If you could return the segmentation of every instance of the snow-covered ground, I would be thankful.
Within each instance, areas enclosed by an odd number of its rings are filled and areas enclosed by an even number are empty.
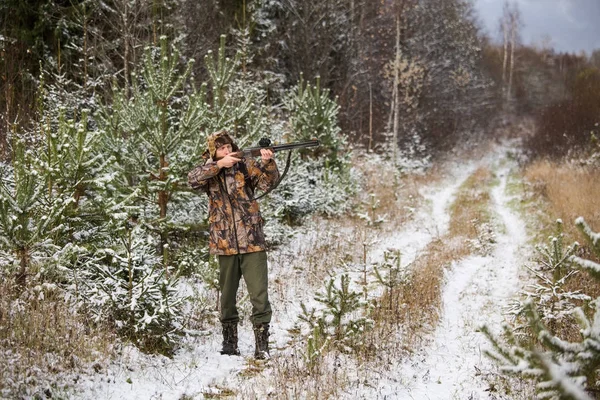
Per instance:
[[[381,372],[376,382],[351,388],[344,393],[346,398],[417,399],[488,399],[487,385],[480,377],[493,367],[481,351],[489,346],[482,334],[476,330],[483,323],[498,327],[503,320],[503,305],[519,288],[519,269],[523,262],[527,239],[524,224],[508,205],[506,186],[510,168],[514,166],[506,157],[501,147],[483,159],[456,166],[442,184],[422,189],[422,193],[429,201],[423,209],[417,210],[414,220],[399,231],[379,240],[369,255],[372,262],[383,256],[383,251],[388,248],[402,249],[402,263],[407,264],[433,239],[447,230],[449,221],[448,208],[462,182],[480,165],[487,164],[500,180],[493,190],[493,213],[497,219],[496,246],[488,256],[472,256],[456,264],[447,272],[443,296],[443,310],[439,325],[422,349],[417,350],[410,359],[398,360],[398,364]],[[219,354],[221,337],[217,327],[213,330],[190,340],[171,358],[143,355],[133,348],[125,349],[119,361],[112,363],[109,369],[93,375],[79,377],[78,384],[80,391],[74,398],[83,399],[199,399],[214,391],[229,388],[233,389],[240,384],[239,373],[249,367],[246,357],[228,357]],[[312,292],[293,279],[287,279],[289,284],[271,287],[281,299],[274,317],[271,340],[275,347],[284,348],[289,338],[287,329],[294,325],[300,311],[299,301],[310,300]],[[251,328],[246,325],[240,327],[240,350],[247,358],[253,353],[253,340]],[[271,263],[271,279],[289,277],[291,272],[276,263]],[[268,367],[254,377],[245,377],[242,384],[251,386],[263,374],[269,374]],[[302,243],[296,242],[283,251],[301,247]],[[299,236],[296,241],[306,240],[307,236]],[[277,253],[270,257],[278,261]]]

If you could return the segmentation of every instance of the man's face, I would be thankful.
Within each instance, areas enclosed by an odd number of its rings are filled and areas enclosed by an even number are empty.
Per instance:
[[[215,157],[216,159],[220,159],[224,157],[232,152],[232,145],[230,144],[226,144],[222,146],[221,146],[216,150]]]

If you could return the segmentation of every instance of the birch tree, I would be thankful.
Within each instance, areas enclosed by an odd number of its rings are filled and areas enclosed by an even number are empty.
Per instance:
[[[510,3],[506,1],[503,7],[503,15],[500,22],[501,31],[503,36],[503,69],[502,76],[506,97],[506,102],[510,101],[513,82],[513,77],[515,66],[515,47],[516,47],[519,35],[519,31],[522,25],[521,15],[517,3]],[[507,70],[507,63],[508,65],[508,71]],[[508,72],[508,78],[506,76]]]

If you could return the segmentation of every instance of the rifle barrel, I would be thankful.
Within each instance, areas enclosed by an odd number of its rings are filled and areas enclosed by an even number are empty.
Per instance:
[[[275,152],[295,149],[300,148],[306,148],[319,146],[320,144],[319,140],[314,139],[309,141],[297,142],[275,145],[263,147],[253,147],[244,149],[239,152],[239,157],[248,156],[254,156],[252,157],[260,156],[260,149],[269,149]]]

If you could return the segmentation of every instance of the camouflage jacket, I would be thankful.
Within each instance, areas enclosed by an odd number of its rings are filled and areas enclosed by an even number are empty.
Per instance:
[[[247,190],[245,176],[238,164],[228,168],[219,169],[216,162],[210,160],[205,164],[194,168],[188,175],[188,181],[192,188],[206,192],[209,198],[209,206],[208,211],[210,236],[209,249],[211,254],[222,255],[230,255],[255,252],[265,250],[266,245],[263,230],[263,220],[260,213],[258,201],[251,199],[251,192]],[[266,163],[252,159],[244,159],[240,161],[245,163],[249,178],[254,188],[264,191],[269,189],[279,179],[279,173],[275,160],[272,159]]]

